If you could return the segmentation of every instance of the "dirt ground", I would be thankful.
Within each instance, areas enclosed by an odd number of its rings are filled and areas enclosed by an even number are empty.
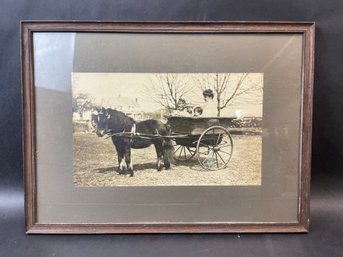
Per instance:
[[[170,170],[157,171],[155,168],[156,158],[155,150],[153,146],[143,149],[132,149],[132,155],[135,173],[134,177],[129,177],[117,174],[117,169],[118,165],[116,152],[114,147],[110,138],[106,139],[97,137],[94,133],[74,133],[74,185],[83,187],[88,186],[104,187],[119,186],[155,186],[166,185],[170,186],[179,185],[257,185],[261,185],[261,157],[262,137],[259,135],[232,135],[234,148],[232,157],[226,169],[214,171],[205,171],[199,164],[196,158],[190,160],[185,162],[175,162]]]

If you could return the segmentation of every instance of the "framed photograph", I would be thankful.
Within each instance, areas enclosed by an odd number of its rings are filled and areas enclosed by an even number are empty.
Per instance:
[[[309,212],[314,34],[314,23],[305,22],[125,22],[25,21],[21,24],[23,115],[23,135],[26,233],[156,233],[307,232],[309,228]]]

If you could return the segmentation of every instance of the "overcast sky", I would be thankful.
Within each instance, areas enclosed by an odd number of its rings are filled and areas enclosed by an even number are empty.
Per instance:
[[[156,74],[148,73],[72,73],[72,93],[74,96],[81,93],[89,94],[98,103],[115,101],[113,100],[120,96],[128,98],[134,101],[137,99],[144,112],[148,112],[160,110],[161,106],[150,98],[148,94],[158,94],[158,92],[148,92],[151,88],[151,84],[156,78]],[[254,96],[249,96],[250,100],[248,102],[246,96],[239,99],[232,105],[222,111],[222,116],[235,116],[236,110],[241,110],[245,116],[255,116],[262,117],[262,93]],[[194,89],[185,97],[187,101],[193,104],[198,104],[203,103],[202,91],[194,80],[188,80],[189,86]],[[253,74],[249,74],[249,78],[245,81],[247,87],[252,83],[259,83],[263,84],[263,74],[259,73],[255,73]],[[206,75],[208,74],[182,74],[178,73],[177,76],[181,79],[189,78],[189,76],[197,77]],[[236,73],[231,75],[232,81],[239,79],[242,74]]]

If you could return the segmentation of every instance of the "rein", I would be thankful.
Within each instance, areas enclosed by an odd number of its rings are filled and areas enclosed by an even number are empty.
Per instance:
[[[145,139],[160,138],[165,138],[158,133],[156,134],[149,134],[141,133],[131,130],[131,132],[124,132],[126,131],[115,133],[111,133],[110,131],[106,133],[107,136],[103,139],[107,139],[114,136],[124,137],[135,138],[133,137]]]
[[[103,139],[107,139],[114,136],[123,137],[133,138],[148,139],[158,138],[162,139],[171,139],[182,138],[186,138],[189,136],[185,134],[185,135],[180,134],[167,136],[163,136],[159,134],[151,134],[137,133],[127,132],[123,131],[125,132],[113,133],[105,133],[108,135]]]

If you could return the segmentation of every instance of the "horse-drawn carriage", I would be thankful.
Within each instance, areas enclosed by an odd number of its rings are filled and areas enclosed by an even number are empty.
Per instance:
[[[185,161],[189,160],[196,155],[200,165],[207,170],[216,170],[225,168],[231,159],[233,148],[233,142],[230,134],[227,129],[232,122],[233,118],[229,118],[217,117],[213,118],[191,117],[180,117],[172,116],[168,117],[167,125],[157,120],[148,120],[136,122],[131,118],[120,112],[115,110],[102,108],[98,113],[92,117],[92,122],[96,130],[96,135],[111,137],[117,151],[118,157],[119,169],[120,173],[124,173],[125,165],[128,170],[130,175],[133,176],[133,168],[131,156],[131,148],[135,148],[139,149],[147,147],[153,144],[155,146],[157,157],[157,169],[161,171],[162,167],[161,163],[163,159],[163,164],[166,169],[170,168],[171,155],[178,161]],[[175,144],[174,149],[174,154],[169,153],[173,151],[172,142]]]
[[[218,170],[226,167],[231,158],[233,150],[233,143],[232,138],[227,128],[232,124],[233,118],[219,117],[212,118],[196,117],[180,117],[170,116],[167,123],[171,130],[172,134],[171,135],[175,143],[174,157],[176,160],[181,162],[189,160],[196,156],[199,163],[205,170]]]

